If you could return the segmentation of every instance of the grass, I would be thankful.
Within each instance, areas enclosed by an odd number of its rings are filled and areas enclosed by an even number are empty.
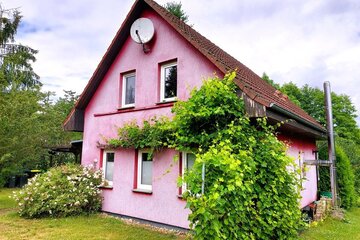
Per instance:
[[[53,240],[57,239],[68,240],[88,239],[90,240],[105,239],[109,240],[114,239],[134,240],[141,239],[157,239],[161,240],[170,239],[183,239],[186,237],[173,234],[164,233],[141,226],[128,224],[116,218],[101,214],[96,214],[88,216],[84,216],[61,218],[28,219],[20,218],[16,212],[16,204],[14,200],[7,197],[12,194],[12,189],[0,189],[0,240],[23,239],[36,240],[46,239]],[[346,213],[346,221],[341,221],[329,218],[317,225],[301,233],[299,237],[302,240],[345,240],[360,239],[360,208],[355,208]]]
[[[11,195],[12,195],[13,190],[11,189],[6,189],[0,188],[0,212],[1,210],[4,211],[13,208],[15,208],[16,204],[14,200],[8,197]]]
[[[312,239],[321,240],[345,240],[360,239],[360,208],[354,208],[346,213],[345,221],[342,221],[330,218],[330,217],[323,222],[320,222],[317,227],[312,227],[304,232],[300,235],[300,239],[307,240],[314,240]]]
[[[16,205],[15,201],[9,198],[13,190],[4,189],[0,189],[0,240],[23,239],[35,240],[42,239],[53,240],[57,239],[72,240],[85,239],[90,240],[105,239],[109,240],[114,239],[122,239],[127,240],[136,239],[157,239],[161,240],[174,239],[184,239],[184,236],[180,236],[173,234],[164,233],[140,226],[128,224],[116,218],[103,214],[96,214],[88,216],[82,216],[62,218],[25,219],[18,216],[16,212]]]

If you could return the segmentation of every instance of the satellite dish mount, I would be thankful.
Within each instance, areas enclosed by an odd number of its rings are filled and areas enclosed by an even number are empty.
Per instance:
[[[130,31],[130,35],[133,40],[134,41],[139,44],[141,44],[143,49],[144,53],[148,53],[151,49],[146,48],[145,44],[151,41],[154,35],[154,26],[151,20],[147,18],[140,18],[136,20],[135,20],[131,27]]]

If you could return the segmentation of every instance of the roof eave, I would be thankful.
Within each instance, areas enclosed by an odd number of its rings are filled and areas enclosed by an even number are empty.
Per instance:
[[[267,109],[266,113],[267,117],[275,120],[279,122],[284,122],[284,125],[287,125],[292,127],[306,132],[313,137],[317,139],[325,139],[327,135],[327,133],[326,129],[319,124],[315,125],[315,124],[309,121],[298,116],[291,112],[284,109],[273,103],[271,103],[269,108]]]

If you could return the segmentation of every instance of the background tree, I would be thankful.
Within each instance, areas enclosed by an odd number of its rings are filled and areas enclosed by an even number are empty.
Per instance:
[[[182,4],[181,2],[177,2],[173,1],[165,4],[164,6],[167,10],[186,23],[188,22],[188,16],[184,10],[182,8]]]
[[[41,83],[38,76],[34,71],[31,64],[36,60],[34,55],[38,52],[29,47],[14,43],[18,25],[21,23],[21,16],[19,12],[15,10],[2,10],[0,9],[0,57],[0,186],[3,186],[9,179],[12,176],[23,173],[25,169],[41,168],[45,169],[50,165],[48,161],[48,146],[61,145],[68,144],[71,139],[81,139],[81,135],[65,132],[62,128],[62,123],[77,99],[75,92],[69,91],[65,91],[65,95],[54,102],[55,95],[49,91],[45,93],[41,91]]]
[[[31,62],[35,61],[34,55],[37,51],[27,46],[24,46],[20,44],[15,44],[15,36],[22,17],[19,12],[15,9],[3,10],[0,5],[0,80],[0,87],[1,91],[9,91],[13,89],[27,89],[38,88],[41,84],[39,77],[32,69]]]
[[[280,89],[280,85],[274,82],[274,80],[273,80],[264,72],[262,76],[263,81],[264,80],[275,88],[278,89]]]

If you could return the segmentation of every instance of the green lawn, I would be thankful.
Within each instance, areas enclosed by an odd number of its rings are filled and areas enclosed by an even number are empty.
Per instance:
[[[300,235],[300,239],[309,240],[315,240],[313,239],[320,240],[351,240],[360,239],[360,208],[355,208],[346,213],[345,221],[341,221],[329,218],[324,221],[319,223],[318,226],[310,228],[304,232]]]
[[[142,226],[127,224],[116,218],[102,214],[98,214],[87,216],[83,216],[63,218],[27,219],[20,218],[16,212],[16,205],[13,199],[9,198],[13,190],[5,189],[0,189],[0,240],[11,239],[65,239],[63,240],[80,239],[123,239],[128,240],[132,239],[136,240],[141,239],[185,239],[185,236],[178,236],[174,234],[165,234],[158,231],[154,231]],[[346,221],[341,221],[328,218],[327,220],[303,232],[300,236],[300,240],[345,240],[360,239],[360,208],[356,208],[346,213]]]
[[[75,240],[84,239],[89,240],[96,239],[121,239],[128,240],[132,239],[136,240],[143,239],[185,239],[185,236],[178,236],[174,234],[165,234],[158,231],[154,231],[140,226],[127,224],[117,218],[111,217],[104,214],[98,214],[87,216],[60,218],[28,219],[24,219],[18,216],[16,212],[16,205],[14,201],[8,197],[14,190],[0,189],[0,240],[11,239],[37,239],[44,239],[49,240],[54,239]]]
[[[11,196],[13,191],[12,189],[6,189],[0,188],[0,211],[4,211],[10,208],[15,208],[16,203],[15,202],[13,199],[9,198],[10,194]]]

